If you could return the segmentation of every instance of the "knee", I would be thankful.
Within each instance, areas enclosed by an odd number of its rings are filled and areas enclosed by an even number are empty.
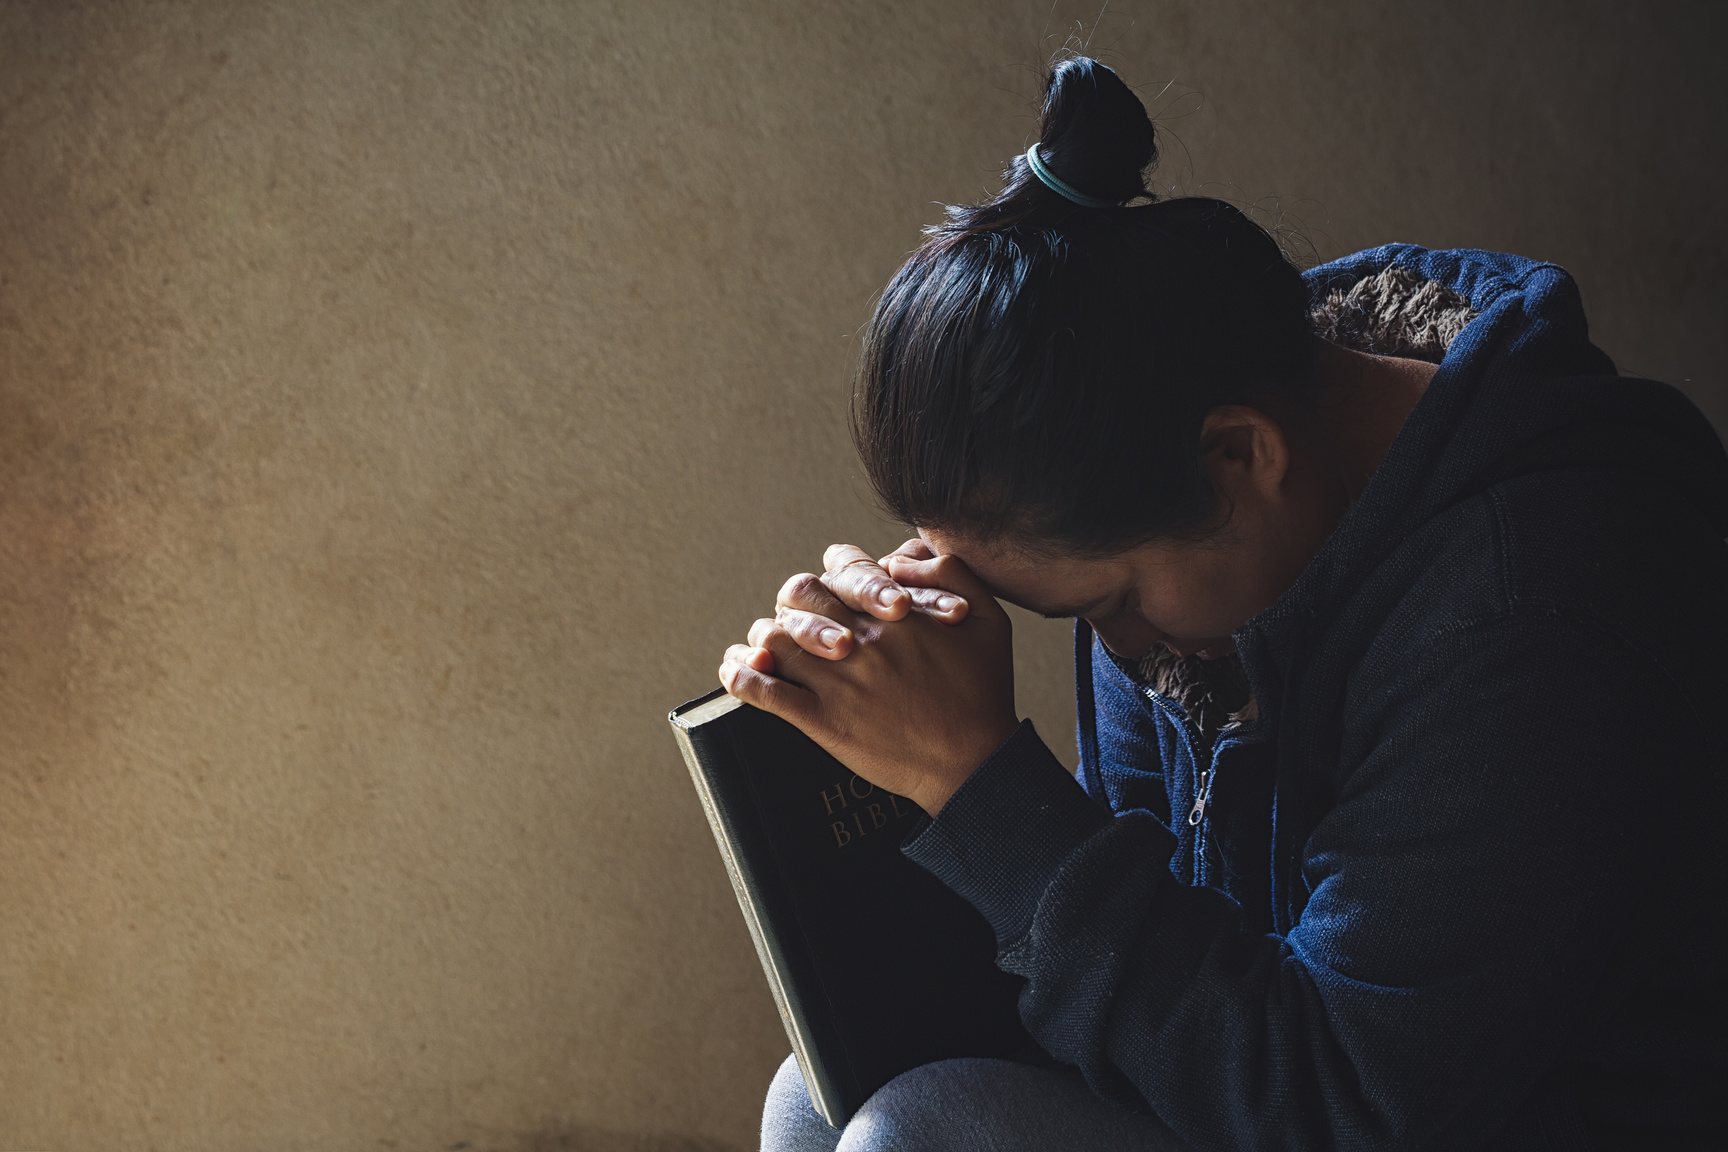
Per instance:
[[[904,1073],[875,1093],[851,1120],[835,1152],[1048,1152],[1052,1149],[1085,1149],[1091,1152],[1158,1149],[1172,1152],[1179,1147],[1163,1126],[1152,1117],[1130,1114],[1096,1097],[1077,1072],[1039,1068],[996,1059],[960,1058],[927,1064]]]
[[[762,1152],[831,1152],[841,1134],[829,1126],[815,1110],[809,1098],[795,1057],[789,1055],[778,1070],[770,1086],[765,1103],[761,1128]]]
[[[981,1061],[950,1061],[913,1068],[880,1089],[866,1101],[842,1132],[829,1126],[812,1105],[795,1058],[789,1056],[779,1069],[769,1089],[762,1121],[762,1152],[948,1152],[973,1145],[957,1138],[956,1128],[972,1128],[967,1089],[978,1076],[972,1065],[992,1063]]]
[[[956,1059],[916,1067],[889,1082],[869,1098],[847,1126],[837,1152],[941,1152],[990,1146],[980,1127],[989,1128],[979,1090],[999,1061]]]

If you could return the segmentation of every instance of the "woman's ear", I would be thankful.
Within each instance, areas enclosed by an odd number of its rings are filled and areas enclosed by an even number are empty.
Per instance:
[[[1201,433],[1202,465],[1216,490],[1234,503],[1253,493],[1266,500],[1275,500],[1282,489],[1291,465],[1290,445],[1284,430],[1274,419],[1258,409],[1237,405],[1214,408],[1204,418]]]

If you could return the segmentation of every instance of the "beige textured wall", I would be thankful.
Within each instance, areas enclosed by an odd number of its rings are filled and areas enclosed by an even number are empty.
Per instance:
[[[851,334],[937,200],[971,197],[1028,138],[1033,66],[1094,8],[1036,2],[739,3],[456,0],[0,4],[0,1149],[718,1149],[750,1146],[761,1089],[786,1047],[662,714],[709,685],[719,651],[828,540],[897,541],[865,505],[841,425]],[[1720,165],[1723,75],[1713,5],[1115,2],[1093,41],[1169,118],[1167,181],[1261,203],[1329,255],[1388,239],[1504,247],[1565,262],[1581,277],[1602,343],[1627,366],[1673,379],[1728,418]],[[1059,734],[1067,723],[1065,628],[1028,627],[1023,700]]]

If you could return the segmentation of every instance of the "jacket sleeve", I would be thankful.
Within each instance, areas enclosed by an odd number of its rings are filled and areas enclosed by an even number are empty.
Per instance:
[[[1027,978],[1020,1005],[1028,1028],[1054,1056],[1077,1065],[1101,1096],[1153,1112],[1196,1149],[1350,1149],[1471,1144],[1503,1126],[1555,1062],[1603,974],[1606,958],[1638,930],[1640,879],[1658,850],[1654,813],[1623,782],[1703,760],[1697,719],[1677,706],[1639,655],[1580,625],[1548,619],[1481,626],[1430,646],[1387,684],[1362,686],[1345,727],[1360,741],[1353,769],[1301,855],[1310,900],[1287,938],[1244,933],[1235,903],[1218,891],[1181,885],[1166,868],[1174,838],[1149,812],[1101,813],[1025,725],[1001,747],[907,848],[908,854],[976,905],[996,928],[1001,966]],[[1618,669],[1612,692],[1600,672],[1606,662]],[[1636,715],[1622,700],[1642,692]]]

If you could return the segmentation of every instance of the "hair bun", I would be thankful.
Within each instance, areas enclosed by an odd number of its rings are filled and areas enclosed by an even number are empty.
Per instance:
[[[1112,69],[1088,57],[1073,57],[1056,64],[1046,78],[1038,151],[1046,166],[1065,182],[1089,196],[1118,204],[1148,194],[1144,172],[1156,159],[1154,128],[1142,102]]]

